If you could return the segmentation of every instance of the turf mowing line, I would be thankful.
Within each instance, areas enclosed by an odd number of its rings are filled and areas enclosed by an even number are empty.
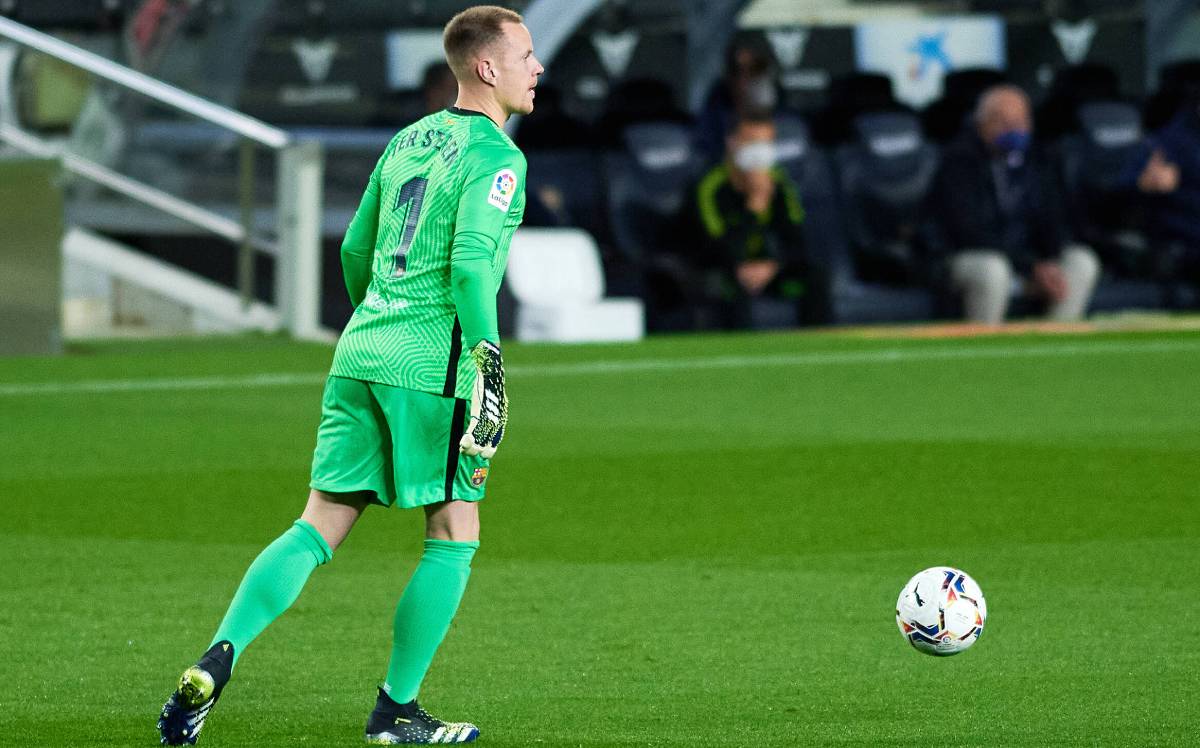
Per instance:
[[[681,358],[582,362],[539,366],[523,365],[508,367],[508,374],[516,376],[566,376],[737,368],[759,366],[805,366],[878,364],[948,360],[970,360],[1027,357],[1041,358],[1136,353],[1180,353],[1200,350],[1200,340],[1179,342],[1158,340],[1143,342],[1109,342],[976,347],[896,349],[859,351],[726,356],[686,359]],[[28,383],[0,385],[0,396],[18,397],[36,395],[195,390],[282,386],[309,386],[324,383],[327,373],[283,373],[181,378],[105,380]]]
[[[0,385],[0,396],[44,395],[51,394],[85,394],[121,392],[170,391],[254,387],[312,385],[324,382],[327,373],[277,373],[236,376],[218,376],[183,378],[100,380],[72,382],[52,382],[6,385]]]
[[[601,361],[533,367],[510,367],[509,374],[553,376],[707,369],[739,368],[754,366],[791,366],[890,363],[896,362],[977,359],[1020,357],[1055,357],[1094,354],[1169,353],[1200,350],[1200,340],[1183,342],[1155,341],[1140,343],[1121,343],[1067,344],[1015,347],[933,348],[787,354],[768,354],[749,356],[720,356],[692,359],[656,359],[616,361]]]

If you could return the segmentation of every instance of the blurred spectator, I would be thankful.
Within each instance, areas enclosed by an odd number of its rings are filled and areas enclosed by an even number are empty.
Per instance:
[[[963,298],[967,319],[995,325],[1003,321],[1013,289],[1046,303],[1051,319],[1079,320],[1085,312],[1101,268],[1095,254],[1088,246],[1067,243],[1059,191],[1051,170],[1032,149],[1030,103],[1023,91],[1012,85],[1000,85],[985,91],[976,109],[973,126],[946,148],[931,196],[932,243],[936,251],[949,256],[946,270],[950,289]]]
[[[1190,99],[1167,125],[1149,138],[1147,146],[1137,155],[1129,173],[1128,182],[1136,182],[1137,189],[1147,196],[1149,224],[1155,236],[1166,249],[1160,270],[1164,276],[1200,282],[1200,93],[1193,93]]]
[[[727,50],[725,69],[722,79],[713,87],[697,120],[695,138],[697,146],[705,157],[715,161],[723,157],[727,135],[741,117],[757,115],[773,112],[778,104],[778,92],[772,60],[766,48],[744,41],[732,43]]]
[[[444,61],[437,61],[426,67],[423,76],[421,89],[426,115],[454,106],[458,93],[458,84],[449,66]]]
[[[804,213],[796,187],[784,171],[776,166],[775,125],[768,115],[743,114],[727,138],[725,160],[705,173],[694,188],[681,216],[680,236],[685,238],[685,261],[704,272],[708,280],[707,298],[715,302],[724,326],[746,326],[751,322],[754,299],[765,298],[795,304],[797,318],[804,324],[821,324],[830,321],[828,280],[823,270],[806,255],[802,230]]]
[[[129,63],[134,69],[153,74],[170,43],[192,12],[197,9],[198,4],[192,0],[145,0],[137,9],[126,28],[124,36]]]

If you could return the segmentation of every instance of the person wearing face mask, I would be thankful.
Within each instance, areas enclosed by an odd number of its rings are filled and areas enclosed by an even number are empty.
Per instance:
[[[727,51],[724,76],[711,91],[696,121],[695,138],[697,146],[706,157],[716,160],[722,157],[729,132],[740,118],[749,114],[774,112],[778,107],[778,93],[773,64],[768,52],[759,46],[743,41],[732,44]]]
[[[972,127],[946,149],[930,195],[930,245],[947,258],[943,274],[952,293],[961,296],[969,321],[998,325],[1004,319],[1013,289],[1044,304],[1050,319],[1077,320],[1084,316],[1100,270],[1099,260],[1090,248],[1067,240],[1057,184],[1033,147],[1030,105],[1025,93],[1016,86],[1000,85],[985,91],[978,102]]]
[[[767,115],[743,115],[727,137],[725,158],[700,178],[682,215],[679,236],[684,237],[681,253],[689,263],[708,277],[707,297],[715,303],[724,326],[741,327],[750,323],[753,299],[766,297],[796,303],[798,320],[805,324],[819,324],[829,321],[828,283],[822,270],[806,256],[802,228],[804,213],[796,187],[783,170],[775,165],[775,125]]]

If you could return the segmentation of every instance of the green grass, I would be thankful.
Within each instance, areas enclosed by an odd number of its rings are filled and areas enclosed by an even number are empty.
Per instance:
[[[1200,688],[1200,334],[1146,334],[952,341],[877,341],[835,336],[775,335],[665,338],[630,347],[507,347],[513,420],[482,505],[483,542],[461,611],[426,683],[422,699],[433,712],[478,722],[486,746],[971,745],[1195,745]],[[253,339],[90,344],[63,358],[0,360],[0,634],[0,745],[153,745],[156,712],[178,674],[205,647],[246,565],[302,508],[328,347]],[[420,551],[420,514],[372,510],[294,606],[249,649],[200,742],[209,746],[356,745],[389,651],[391,609]],[[894,628],[893,605],[902,584],[919,569],[940,564],[961,565],[981,583],[992,613],[980,643],[962,656],[938,660],[912,651]],[[295,385],[104,391],[86,383],[263,374],[312,373]],[[30,394],[33,383],[65,383],[62,392]]]

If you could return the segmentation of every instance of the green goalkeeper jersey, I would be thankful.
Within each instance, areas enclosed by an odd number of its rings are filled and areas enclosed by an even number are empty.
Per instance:
[[[330,375],[382,383],[450,397],[470,398],[476,370],[469,356],[470,348],[482,338],[497,342],[495,299],[505,269],[509,243],[524,214],[526,162],[521,152],[499,126],[482,113],[454,108],[431,114],[398,132],[380,158],[341,248],[348,292],[356,308],[337,345]]]

